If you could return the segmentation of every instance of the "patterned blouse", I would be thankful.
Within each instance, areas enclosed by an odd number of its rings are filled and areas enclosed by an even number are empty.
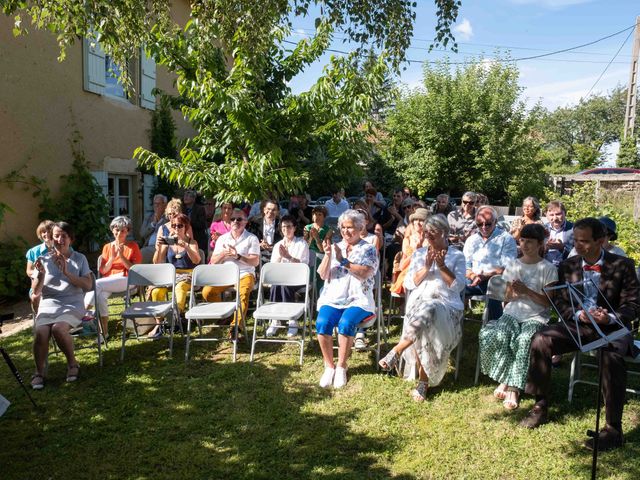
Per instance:
[[[324,305],[340,309],[345,309],[349,307],[359,307],[368,312],[375,313],[374,295],[375,273],[378,269],[379,262],[378,255],[374,246],[362,240],[352,246],[351,250],[347,256],[347,244],[344,240],[336,244],[342,253],[343,257],[347,259],[353,264],[371,267],[371,275],[364,280],[360,280],[346,268],[341,266],[333,254],[331,260],[330,278],[325,282],[317,303],[317,309]]]

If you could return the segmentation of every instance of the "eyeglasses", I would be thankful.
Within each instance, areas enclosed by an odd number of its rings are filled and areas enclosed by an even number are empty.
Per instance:
[[[493,225],[493,221],[489,222],[476,222],[477,227],[480,228],[489,227]]]
[[[233,217],[229,219],[231,220],[229,221],[234,222],[243,222],[245,220],[244,217]]]
[[[170,224],[171,228],[176,229],[183,228],[186,226],[183,224]]]
[[[465,204],[471,204],[475,203],[475,202],[468,200],[462,200],[462,203]]]

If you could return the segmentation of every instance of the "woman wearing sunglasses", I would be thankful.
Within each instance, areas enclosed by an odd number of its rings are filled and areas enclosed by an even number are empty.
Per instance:
[[[185,311],[187,295],[191,286],[191,275],[193,268],[201,262],[201,258],[197,242],[187,232],[191,228],[189,216],[181,213],[171,216],[170,223],[169,236],[159,235],[156,242],[156,250],[153,260],[154,264],[171,263],[176,267],[176,284],[174,293],[178,308],[181,314]],[[166,299],[168,288],[158,287],[152,290],[151,295],[153,301],[162,301]],[[148,336],[154,338],[162,337],[161,319],[156,318],[157,325],[149,332]]]

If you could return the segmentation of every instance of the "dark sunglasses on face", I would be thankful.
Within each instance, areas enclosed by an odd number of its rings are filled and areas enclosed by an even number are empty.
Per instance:
[[[240,222],[244,221],[244,218],[242,217],[231,217],[230,220],[232,222]]]
[[[184,228],[184,224],[171,224],[171,228],[175,229]]]
[[[474,204],[475,202],[467,200],[462,200],[462,203],[465,204]]]
[[[493,221],[489,222],[476,222],[477,227],[480,228],[489,227],[493,225]]]

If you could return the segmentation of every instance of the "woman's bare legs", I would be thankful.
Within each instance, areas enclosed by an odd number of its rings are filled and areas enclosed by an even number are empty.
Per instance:
[[[51,330],[57,344],[60,349],[64,354],[67,360],[68,367],[77,366],[78,363],[74,353],[73,338],[69,332],[71,327],[67,322],[58,322],[53,325]]]
[[[321,350],[325,367],[335,368],[333,356],[333,339],[331,335],[318,334],[317,336],[318,340]]]
[[[346,369],[347,367],[347,362],[349,358],[351,353],[351,349],[354,341],[354,337],[347,336],[340,334],[338,336],[338,365],[336,366]],[[331,348],[333,347],[331,344]]]
[[[35,331],[33,348],[36,374],[40,375],[44,375],[44,373],[48,352],[49,345],[48,344],[51,335],[52,325],[41,325],[36,327]]]

